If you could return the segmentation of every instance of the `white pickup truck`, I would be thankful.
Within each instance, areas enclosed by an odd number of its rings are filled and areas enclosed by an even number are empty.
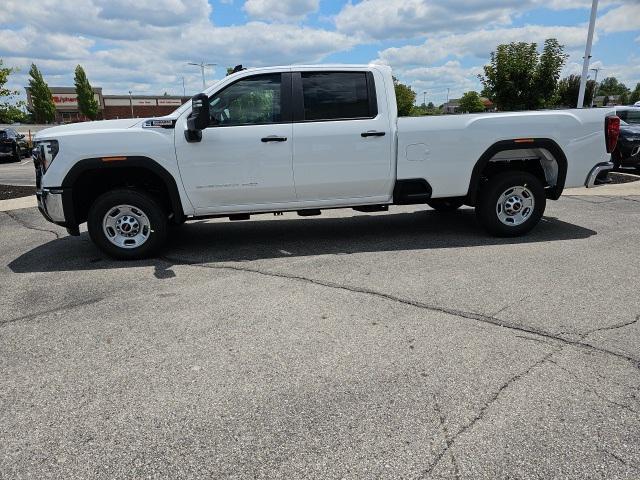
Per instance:
[[[464,204],[475,207],[479,221],[492,235],[511,236],[523,234],[533,228],[543,215],[547,199],[558,199],[565,187],[594,186],[600,173],[612,168],[610,157],[617,140],[620,123],[613,110],[600,109],[473,114],[398,119],[392,72],[386,66],[336,66],[325,65],[242,69],[228,76],[163,118],[110,120],[53,127],[36,134],[34,153],[39,207],[45,218],[68,229],[70,234],[79,234],[79,225],[87,221],[88,234],[100,249],[115,258],[132,259],[156,254],[164,243],[170,225],[198,218],[228,217],[232,220],[247,220],[251,214],[296,211],[300,216],[319,215],[321,209],[347,207],[366,212],[386,211],[389,205],[426,204],[439,211],[454,210]]]

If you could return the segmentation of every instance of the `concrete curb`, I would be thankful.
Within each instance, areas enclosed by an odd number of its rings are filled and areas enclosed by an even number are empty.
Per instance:
[[[640,181],[627,183],[605,185],[587,189],[583,187],[564,189],[563,196],[640,196]]]
[[[29,195],[31,196],[22,197],[0,201],[0,211],[8,211],[27,208],[37,207],[37,201],[35,195]]]

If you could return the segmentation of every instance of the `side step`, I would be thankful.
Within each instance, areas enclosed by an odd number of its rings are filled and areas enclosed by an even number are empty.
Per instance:
[[[249,220],[250,218],[250,214],[246,213],[242,214],[235,214],[229,215],[228,219],[232,221]]]
[[[312,216],[317,216],[321,215],[321,211],[318,209],[307,209],[305,210],[301,210],[297,211],[298,215],[303,217]]]
[[[388,211],[388,205],[365,205],[361,206],[353,207],[354,212],[355,211],[367,213],[374,212]]]

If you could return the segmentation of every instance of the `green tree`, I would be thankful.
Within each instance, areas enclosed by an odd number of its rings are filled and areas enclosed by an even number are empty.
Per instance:
[[[99,107],[98,102],[95,98],[93,90],[89,82],[85,72],[81,65],[76,65],[74,81],[79,111],[84,115],[91,120],[95,120],[98,115],[98,109]]]
[[[14,68],[4,67],[3,60],[0,58],[0,123],[6,123],[23,122],[27,120],[27,117],[22,108],[25,103],[16,99],[20,92],[6,87],[10,75],[16,71]]]
[[[556,93],[555,105],[570,108],[574,108],[577,106],[581,77],[580,75],[571,75],[564,78],[558,82],[557,95]],[[594,95],[596,83],[592,80],[588,80],[586,86],[584,104],[586,106],[590,106]]]
[[[537,43],[514,42],[507,44],[498,45],[495,52],[491,52],[491,59],[490,64],[484,66],[484,75],[478,75],[484,87],[482,94],[492,100],[500,110],[520,110],[541,108],[552,104],[560,72],[567,58],[563,46],[558,43],[556,39],[546,39],[542,54],[538,54]]]
[[[397,78],[394,77],[393,79],[396,97],[398,113],[399,116],[409,116],[414,105],[416,97],[416,93],[412,90],[410,86],[405,85],[399,82]]]
[[[626,91],[620,95],[618,102],[619,105],[627,105],[629,102],[629,93]]]
[[[459,103],[459,108],[461,112],[472,113],[483,112],[485,108],[478,93],[474,91],[471,91],[464,93]]]
[[[37,123],[48,123],[54,120],[55,114],[55,107],[51,92],[41,73],[35,64],[32,63],[29,73],[30,77],[29,81],[29,85],[32,107],[32,111],[34,118]]]
[[[629,93],[629,103],[633,104],[634,103],[640,101],[640,83],[637,83],[635,89]]]
[[[629,100],[630,103],[634,103],[640,101],[640,83],[637,83],[635,89],[631,92]]]
[[[624,84],[619,82],[615,77],[607,77],[599,84],[598,91],[599,95],[613,96],[614,95],[621,95],[624,93],[628,93],[629,89]]]

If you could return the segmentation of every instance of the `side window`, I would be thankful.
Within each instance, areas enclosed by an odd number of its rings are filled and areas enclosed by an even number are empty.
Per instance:
[[[224,126],[279,123],[282,119],[281,108],[281,74],[277,74],[258,75],[243,79],[227,87],[210,98],[210,113],[215,125]]]
[[[370,102],[368,79],[366,72],[301,72],[305,120],[326,120],[364,118],[370,118],[376,115],[375,108],[375,102]]]

